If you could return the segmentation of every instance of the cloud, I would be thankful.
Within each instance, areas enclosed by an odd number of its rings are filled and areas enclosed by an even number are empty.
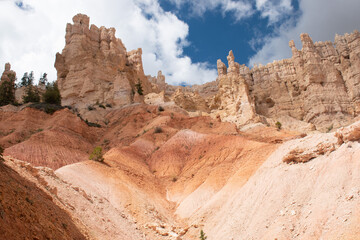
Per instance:
[[[289,14],[293,11],[293,8],[291,4],[291,0],[281,0],[277,1],[265,0],[256,0],[256,9],[260,12],[262,17],[264,18],[268,18],[269,20],[269,25],[270,25],[277,22],[281,19]]]
[[[238,21],[249,16],[253,14],[253,8],[251,3],[247,0],[236,1],[232,0],[199,0],[195,1],[189,0],[168,0],[176,5],[177,9],[181,9],[184,5],[189,4],[191,7],[191,14],[194,16],[203,16],[204,13],[208,11],[220,10],[224,16],[225,14],[231,13],[235,20]]]
[[[208,11],[220,10],[223,15],[230,14],[232,15],[236,23],[259,12],[262,18],[268,18],[269,26],[279,21],[288,15],[294,10],[291,4],[291,0],[199,0],[195,1],[191,0],[168,0],[174,4],[175,4],[178,9],[181,9],[184,5],[189,4],[191,7],[192,14],[196,16],[203,16],[204,13]]]
[[[283,23],[272,36],[268,36],[262,39],[265,43],[261,49],[250,59],[249,64],[251,66],[257,63],[265,64],[273,61],[291,57],[291,51],[288,45],[289,40],[294,40],[298,49],[301,49],[300,34],[303,33],[309,33],[314,41],[321,41],[334,40],[335,34],[339,34],[350,33],[354,30],[360,28],[360,17],[359,13],[360,5],[360,1],[356,0],[348,0],[344,1],[338,0],[299,0],[299,10],[302,14],[296,22],[292,22],[294,19],[289,22]]]
[[[156,75],[158,70],[162,70],[167,77],[167,82],[174,84],[185,82],[193,84],[199,84],[216,79],[216,70],[209,68],[208,63],[192,63],[191,59],[183,54],[183,48],[188,45],[187,39],[189,28],[187,24],[177,18],[174,14],[164,11],[159,5],[157,0],[105,0],[101,1],[93,0],[79,0],[75,1],[67,0],[33,0],[15,1],[0,1],[0,32],[5,33],[0,35],[0,67],[9,61],[20,79],[24,72],[34,71],[36,77],[40,77],[40,73],[47,72],[50,80],[56,80],[56,71],[53,66],[56,52],[60,52],[65,44],[65,31],[66,23],[71,21],[72,17],[78,13],[83,13],[88,15],[92,24],[99,26],[116,27],[116,36],[122,39],[128,51],[141,47],[143,51],[143,58],[144,70],[146,74]]]

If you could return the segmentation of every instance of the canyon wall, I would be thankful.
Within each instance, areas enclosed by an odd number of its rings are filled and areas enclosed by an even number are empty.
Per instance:
[[[336,35],[334,43],[330,42],[318,42],[314,43],[308,34],[301,34],[301,41],[303,46],[302,50],[298,50],[295,46],[294,41],[290,41],[289,45],[292,50],[292,58],[279,61],[262,66],[256,66],[251,70],[244,65],[240,66],[239,71],[248,84],[251,96],[254,100],[257,113],[269,118],[277,118],[284,115],[306,122],[314,124],[317,129],[336,127],[350,123],[360,112],[360,35],[358,31],[354,31],[353,33],[342,36]]]
[[[141,48],[128,52],[120,39],[115,37],[115,28],[98,27],[94,25],[89,26],[89,17],[85,15],[79,14],[73,17],[73,24],[68,24],[66,28],[66,45],[61,54],[56,54],[55,68],[57,69],[58,80],[58,84],[62,97],[62,105],[70,105],[82,108],[94,103],[107,104],[115,106],[120,106],[132,103],[135,101],[141,101],[141,95],[146,94],[152,91],[151,85],[144,73],[142,63],[142,52]],[[142,90],[139,91],[139,85]]]
[[[224,121],[232,122],[240,127],[249,123],[261,121],[271,123],[278,121],[287,121],[286,125],[301,125],[304,129],[325,131],[352,123],[354,119],[360,112],[360,35],[357,30],[350,34],[336,35],[334,44],[330,41],[314,43],[308,34],[301,34],[302,49],[298,50],[295,46],[294,41],[290,41],[289,45],[292,51],[292,58],[274,62],[266,65],[255,66],[251,69],[244,65],[240,65],[234,61],[235,58],[231,50],[228,56],[228,67],[219,60],[217,64],[218,70],[218,80],[202,85],[196,85],[189,87],[175,87],[167,84],[165,94],[179,106],[189,111],[196,111],[207,112],[213,117],[217,117]]]
[[[310,129],[326,130],[350,124],[360,112],[360,35],[358,31],[342,36],[337,35],[334,42],[318,42],[314,43],[308,34],[301,34],[302,49],[298,50],[295,46],[294,41],[290,41],[289,45],[292,51],[292,58],[273,62],[265,66],[259,65],[252,68],[237,63],[231,50],[228,57],[228,67],[219,60],[218,65],[218,80],[202,85],[184,87],[167,85],[164,76],[160,70],[157,77],[145,76],[142,64],[142,50],[138,49],[128,52],[120,39],[116,38],[114,28],[97,27],[93,24],[89,29],[89,17],[79,14],[73,17],[73,24],[68,24],[66,30],[66,45],[61,54],[57,53],[55,65],[58,73],[58,83],[62,98],[62,105],[70,105],[82,108],[95,103],[121,106],[144,101],[143,95],[151,94],[145,101],[158,103],[170,101],[188,111],[196,111],[205,112],[216,118],[234,123],[239,127],[254,122],[260,121],[271,124],[277,121],[285,121],[296,122],[305,126]]]

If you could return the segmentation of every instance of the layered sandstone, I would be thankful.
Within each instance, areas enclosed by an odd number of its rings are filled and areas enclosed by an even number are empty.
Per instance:
[[[301,41],[303,46],[302,50],[298,50],[295,46],[294,41],[290,41],[289,45],[292,50],[292,58],[279,61],[262,66],[256,66],[251,70],[244,65],[240,67],[239,72],[245,78],[250,90],[252,98],[255,100],[256,112],[270,118],[277,118],[286,115],[305,122],[314,124],[316,128],[322,130],[333,127],[338,127],[350,123],[356,115],[360,113],[360,37],[359,31],[354,31],[353,33],[342,36],[336,35],[334,43],[328,42],[318,42],[314,43],[308,34],[301,34]]]
[[[57,53],[56,57],[55,68],[57,69],[59,89],[61,93],[63,105],[71,105],[82,108],[94,103],[110,104],[113,106],[120,106],[133,103],[136,93],[145,94],[151,92],[151,85],[144,73],[142,63],[142,52],[141,48],[128,52],[120,39],[115,37],[115,28],[98,27],[94,25],[89,26],[89,17],[85,15],[79,14],[73,17],[73,24],[68,24],[66,28],[66,45],[61,54]],[[139,91],[139,85],[143,91]]]

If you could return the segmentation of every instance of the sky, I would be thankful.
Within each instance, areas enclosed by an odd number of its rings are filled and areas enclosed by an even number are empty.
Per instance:
[[[34,71],[36,79],[46,72],[50,81],[56,80],[56,72],[54,65],[56,52],[61,52],[65,45],[65,33],[66,23],[72,23],[72,17],[78,13],[89,15],[91,24],[116,28],[116,36],[121,39],[128,51],[141,47],[143,51],[143,62],[145,74],[155,76],[160,69],[166,77],[167,82],[174,85],[184,84],[188,85],[199,84],[215,80],[217,76],[216,63],[218,58],[227,64],[226,57],[229,51],[233,50],[236,62],[251,67],[255,64],[263,64],[291,57],[291,52],[287,42],[294,39],[297,48],[301,50],[300,33],[309,33],[314,41],[334,41],[335,34],[351,33],[356,29],[360,30],[360,0],[192,0],[29,0],[0,0],[0,72],[2,72],[6,62],[10,62],[19,80],[27,72]]]

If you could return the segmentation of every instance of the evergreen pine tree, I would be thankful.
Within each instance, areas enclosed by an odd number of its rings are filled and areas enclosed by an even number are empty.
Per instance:
[[[43,102],[51,104],[61,105],[61,96],[59,91],[58,86],[56,82],[52,82],[54,83],[47,83],[46,88],[46,90],[44,94],[43,95]]]
[[[27,72],[26,71],[21,79],[20,87],[21,86],[27,86],[28,82],[28,79],[29,77]]]
[[[41,78],[40,77],[39,84],[44,85],[46,85],[48,80],[47,78],[47,74],[45,72]]]
[[[15,103],[15,75],[11,74],[8,75],[10,81],[6,80],[1,81],[0,88],[0,106],[2,106]]]
[[[34,85],[30,85],[26,87],[25,95],[23,97],[23,103],[26,103],[31,102],[36,103],[40,102],[40,95],[38,89],[33,86]]]

